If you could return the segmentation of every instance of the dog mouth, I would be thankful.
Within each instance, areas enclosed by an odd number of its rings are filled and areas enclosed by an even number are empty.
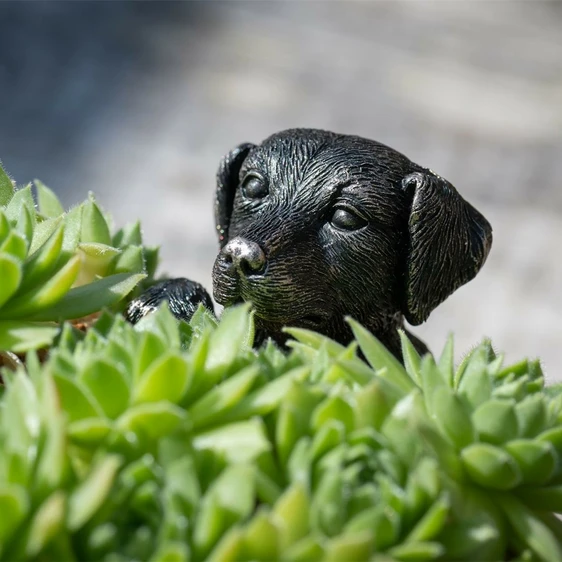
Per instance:
[[[328,315],[315,314],[311,314],[302,317],[291,323],[298,327],[304,327],[312,329],[316,329],[321,327],[328,323],[329,317]]]
[[[215,300],[220,304],[227,307],[247,302],[251,304],[255,312],[255,318],[256,328],[273,333],[281,333],[283,327],[287,326],[303,328],[319,331],[330,323],[332,315],[327,299],[315,298],[311,295],[307,298],[300,298],[296,295],[288,295],[287,286],[283,287],[278,291],[272,289],[273,283],[271,279],[261,283],[251,278],[238,275],[224,260],[216,259],[213,275],[213,291]]]

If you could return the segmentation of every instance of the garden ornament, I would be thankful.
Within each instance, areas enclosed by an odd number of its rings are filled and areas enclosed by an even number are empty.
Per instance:
[[[213,291],[216,302],[227,307],[248,300],[255,310],[256,344],[271,338],[282,346],[287,338],[283,326],[295,326],[315,330],[345,345],[353,336],[344,318],[349,315],[369,329],[395,356],[401,357],[398,329],[424,322],[433,310],[455,290],[473,278],[484,264],[492,243],[492,228],[486,219],[460,195],[451,183],[428,169],[419,166],[394,149],[369,139],[312,129],[291,129],[274,134],[259,145],[241,144],[222,158],[217,175],[215,218],[220,247],[213,269]],[[185,279],[163,281],[131,303],[128,316],[134,322],[166,298],[174,314],[188,320],[200,301],[212,311],[211,299],[200,285]],[[428,350],[420,340],[408,334],[421,354]]]

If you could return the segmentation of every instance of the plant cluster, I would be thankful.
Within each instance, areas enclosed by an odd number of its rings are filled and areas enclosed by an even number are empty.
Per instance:
[[[27,354],[26,371],[4,372],[7,388],[2,399],[0,475],[0,539],[2,559],[69,560],[402,560],[562,560],[562,524],[553,513],[562,511],[562,393],[545,392],[539,364],[526,361],[505,368],[486,342],[474,349],[455,371],[450,340],[437,364],[429,354],[421,359],[403,335],[405,368],[363,327],[351,321],[357,341],[346,348],[314,332],[291,329],[293,350],[286,355],[271,343],[257,351],[252,349],[252,317],[246,305],[227,310],[219,325],[201,308],[189,325],[177,321],[165,307],[132,327],[119,315],[103,314],[85,334],[66,323],[47,362],[41,365],[34,351]],[[368,363],[356,355],[358,344]]]
[[[58,330],[57,321],[84,318],[106,307],[114,307],[144,279],[153,275],[157,260],[157,249],[143,247],[139,224],[129,225],[111,236],[109,218],[100,209],[92,195],[85,202],[65,213],[55,194],[40,182],[36,180],[37,208],[34,201],[31,184],[16,190],[12,181],[0,166],[0,351],[22,352],[50,345]]]
[[[92,199],[63,215],[54,194],[38,183],[38,211],[27,187],[15,192],[11,180],[0,174],[0,351],[22,357],[0,370],[4,385],[0,389],[0,560],[213,561],[363,561],[483,560],[562,561],[562,523],[555,515],[562,512],[562,394],[559,387],[545,387],[539,362],[526,360],[506,367],[487,341],[473,349],[456,368],[451,338],[437,361],[430,354],[421,358],[402,332],[403,365],[360,325],[349,319],[355,338],[347,347],[311,331],[288,328],[290,351],[282,351],[272,343],[253,349],[253,315],[247,304],[226,310],[219,323],[201,306],[189,324],[177,320],[165,305],[133,326],[119,312],[122,300],[145,275],[154,273],[155,252],[142,247],[138,225],[110,235],[107,219]],[[85,330],[66,320],[101,311]]]

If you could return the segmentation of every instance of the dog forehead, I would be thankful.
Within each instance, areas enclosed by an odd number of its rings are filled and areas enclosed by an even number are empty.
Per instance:
[[[413,163],[401,153],[379,142],[355,136],[335,134],[326,131],[311,129],[294,129],[280,132],[270,137],[252,151],[246,163],[250,167],[260,168],[278,179],[309,180],[317,179],[323,182],[338,183],[349,181],[373,180],[394,183],[409,172]]]

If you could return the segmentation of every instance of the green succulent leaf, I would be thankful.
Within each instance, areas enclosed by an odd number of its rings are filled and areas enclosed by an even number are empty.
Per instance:
[[[168,353],[152,364],[135,386],[133,403],[154,402],[165,400],[175,403],[180,401],[186,390],[189,380],[189,376],[188,367],[184,359],[176,353]]]
[[[463,464],[470,478],[476,483],[484,487],[499,490],[508,490],[514,488],[522,482],[523,477],[519,466],[512,456],[498,447],[484,443],[476,443],[464,449],[461,454]]]
[[[117,427],[123,431],[130,431],[145,436],[150,440],[154,440],[170,434],[175,430],[180,427],[186,418],[184,411],[169,402],[161,401],[140,404],[129,409],[121,416],[117,419]]]
[[[25,238],[16,230],[12,230],[0,245],[0,255],[7,254],[14,257],[19,263],[25,259],[27,252],[27,244]]]
[[[36,181],[38,206],[35,210],[29,187],[16,191],[10,179],[0,171],[0,504],[0,559],[9,560],[203,561],[274,560],[292,561],[551,560],[562,559],[562,524],[555,514],[562,512],[562,391],[546,384],[539,360],[524,360],[506,367],[487,339],[467,354],[456,371],[452,336],[437,363],[429,353],[421,357],[405,332],[400,333],[403,357],[397,358],[359,323],[349,320],[354,339],[345,346],[309,329],[285,328],[291,338],[284,349],[270,341],[255,349],[253,315],[249,304],[227,308],[219,321],[201,305],[188,324],[177,320],[165,304],[133,326],[120,313],[128,295],[153,283],[158,250],[142,246],[141,225],[134,223],[113,234],[109,220],[92,197],[66,214],[52,191]]]
[[[63,492],[59,490],[55,492],[39,507],[30,524],[25,553],[26,557],[32,558],[36,556],[56,537],[58,533],[64,529],[66,510],[66,499]]]
[[[0,308],[15,294],[20,284],[22,277],[22,270],[20,262],[14,257],[6,253],[0,253],[0,278],[2,282],[0,285]],[[2,310],[0,312],[0,319],[3,315]]]
[[[77,277],[80,267],[80,259],[76,256],[70,260],[46,282],[40,286],[16,297],[9,304],[5,306],[3,312],[7,317],[12,319],[27,318],[31,320],[56,320],[56,317],[47,314],[45,310],[52,310],[55,305],[66,295]]]
[[[30,319],[43,321],[67,319],[81,318],[98,311],[105,307],[111,307],[127,296],[146,276],[142,274],[116,274],[98,280],[83,286],[72,288],[54,305],[42,311],[29,313]],[[75,266],[77,275],[80,262],[72,261],[72,274]]]
[[[107,359],[95,358],[88,363],[79,375],[78,379],[96,400],[101,409],[108,418],[115,419],[127,409],[129,403],[130,391],[126,378],[119,366],[114,364]]]
[[[26,516],[30,507],[28,495],[23,487],[15,485],[7,485],[5,484],[0,487],[0,511],[3,515],[0,519],[0,555],[4,547],[12,537],[18,526],[22,522]]]
[[[16,222],[21,214],[23,207],[27,207],[30,211],[34,210],[35,205],[31,191],[31,185],[27,185],[27,186],[16,191],[14,193],[4,211],[7,218],[11,221]]]
[[[535,515],[523,504],[514,497],[506,495],[498,495],[497,500],[504,514],[521,541],[525,544],[538,556],[540,560],[549,561],[562,560],[562,544],[560,537],[556,537],[549,528],[540,518]]]
[[[14,185],[12,181],[4,169],[1,160],[0,163],[0,206],[6,206],[11,200],[15,192]]]
[[[385,368],[384,374],[381,372],[380,376],[387,378],[402,389],[406,393],[410,391],[415,387],[415,383],[409,378],[404,368],[400,363],[375,337],[356,321],[352,319],[348,319],[349,324],[360,347],[371,366],[375,369],[380,369]]]
[[[89,521],[96,511],[100,508],[110,492],[119,469],[122,463],[122,459],[116,455],[109,455],[102,460],[93,470],[90,474],[73,493],[68,500],[68,525],[70,530],[75,530],[81,528],[85,523]]]
[[[36,187],[39,212],[44,216],[50,218],[58,217],[64,213],[64,210],[60,202],[54,192],[40,181],[36,179],[34,182]]]
[[[406,334],[403,330],[399,330],[400,340],[401,338],[402,353],[407,373],[418,386],[422,384],[420,371],[421,369],[421,358],[417,351]]]
[[[28,258],[25,262],[24,267],[25,279],[21,289],[27,289],[36,285],[42,282],[52,273],[56,266],[60,256],[64,235],[64,229],[63,225],[58,225],[50,235]]]
[[[32,322],[20,321],[8,321],[0,320],[0,350],[11,351],[17,353],[24,353],[30,350],[43,348],[51,344],[59,332],[59,328],[55,325],[41,324]]]
[[[106,219],[98,206],[92,198],[83,205],[82,218],[81,234],[80,238],[83,243],[93,243],[102,244],[107,246],[111,246],[111,237]]]

